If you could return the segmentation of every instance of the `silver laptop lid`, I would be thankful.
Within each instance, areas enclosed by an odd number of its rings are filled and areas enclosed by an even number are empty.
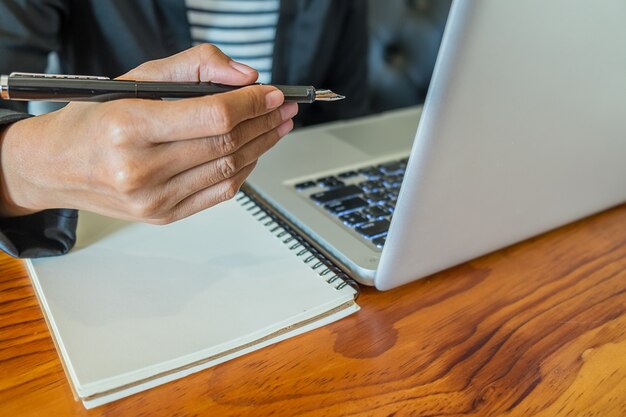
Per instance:
[[[432,81],[391,226],[375,279],[376,288],[388,289],[427,275],[620,203],[626,200],[626,11],[625,1],[541,0],[454,0]]]

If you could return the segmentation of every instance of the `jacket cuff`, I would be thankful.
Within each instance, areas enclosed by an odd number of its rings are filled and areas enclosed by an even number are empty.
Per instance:
[[[25,113],[16,112],[11,110],[5,109],[0,108],[0,130],[4,129],[4,125],[10,124],[26,118],[32,117],[32,115]]]
[[[78,216],[77,210],[67,209],[52,209],[25,216],[0,219],[0,249],[14,257],[25,258],[35,258],[61,255],[67,253],[74,245],[76,241],[76,231]]]

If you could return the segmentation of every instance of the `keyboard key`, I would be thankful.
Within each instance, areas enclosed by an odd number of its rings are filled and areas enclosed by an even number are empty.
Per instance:
[[[326,177],[318,178],[316,181],[319,183],[330,181],[337,181],[338,179],[334,176],[328,176]]]
[[[354,197],[339,201],[335,201],[324,205],[324,208],[334,214],[340,214],[362,208],[368,206],[368,203],[360,197]]]
[[[339,218],[340,220],[349,226],[353,227],[366,222],[370,220],[365,216],[359,212],[353,212],[344,215]]]
[[[323,181],[318,183],[319,185],[325,188],[335,188],[340,187],[345,185],[346,184],[342,181],[335,179],[336,180],[331,180]]]
[[[379,178],[384,175],[379,171],[379,170],[374,167],[366,167],[368,168],[363,168],[358,170],[359,173],[369,178],[370,179],[375,179]]]
[[[336,200],[347,198],[362,193],[362,189],[354,185],[348,185],[350,186],[341,187],[315,193],[310,195],[310,198],[314,201],[318,203],[326,203],[331,201]]]
[[[378,168],[380,171],[387,175],[401,173],[403,173],[405,169],[406,166],[407,165],[399,161],[393,161],[395,162],[391,162],[379,165]]]
[[[388,215],[389,213],[384,209],[380,207],[376,206],[372,206],[363,210],[362,213],[367,216],[371,219],[377,219]]]
[[[398,188],[401,186],[402,180],[402,176],[386,176],[382,178],[383,185],[386,187],[391,187]]]
[[[373,239],[372,242],[374,245],[380,248],[382,248],[384,245],[386,241],[386,236],[388,235],[384,235]]]
[[[374,192],[379,190],[382,188],[384,188],[382,183],[378,181],[365,181],[358,184],[365,192]]]
[[[337,175],[338,178],[345,179],[351,178],[356,176],[359,174],[355,171],[346,171],[348,172],[344,172]]]
[[[336,177],[334,176],[329,176],[327,177],[323,177],[316,180],[318,185],[325,188],[336,188],[345,185],[345,184]]]
[[[364,197],[368,202],[374,204],[385,200],[389,197],[386,193],[382,192],[375,192],[373,193],[365,194]]]
[[[296,189],[297,190],[301,191],[306,189],[314,187],[316,184],[315,182],[311,181],[307,181],[305,182],[299,183],[294,186]]]
[[[378,220],[359,225],[355,230],[362,235],[367,238],[371,238],[376,236],[387,232],[390,224],[389,220]]]

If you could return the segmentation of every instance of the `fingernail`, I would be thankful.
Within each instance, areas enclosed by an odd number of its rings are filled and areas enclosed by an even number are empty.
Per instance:
[[[238,71],[246,75],[249,75],[256,72],[254,69],[242,63],[241,63],[231,60],[229,64],[232,67]]]
[[[283,93],[279,90],[274,90],[269,93],[265,96],[266,101],[266,105],[268,109],[273,109],[281,105],[284,101],[284,97]]]
[[[294,127],[293,122],[290,118],[289,120],[280,125],[277,129],[277,131],[281,137],[285,135],[290,132],[293,128]]]
[[[281,117],[283,121],[293,118],[298,112],[298,104],[293,102],[292,102],[284,104],[280,107],[280,111]]]

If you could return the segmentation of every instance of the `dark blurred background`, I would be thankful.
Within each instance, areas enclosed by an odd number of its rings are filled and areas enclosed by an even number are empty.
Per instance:
[[[369,58],[369,80],[371,92],[371,113],[418,104],[424,101],[450,6],[452,0],[369,0],[370,51]]]
[[[369,61],[370,113],[374,113],[423,103],[426,95],[451,2],[453,0],[369,0],[369,16],[370,44]],[[39,114],[59,108],[62,104],[54,103],[31,103],[30,109],[32,113]],[[54,73],[59,71],[56,57],[51,54],[48,71]]]

